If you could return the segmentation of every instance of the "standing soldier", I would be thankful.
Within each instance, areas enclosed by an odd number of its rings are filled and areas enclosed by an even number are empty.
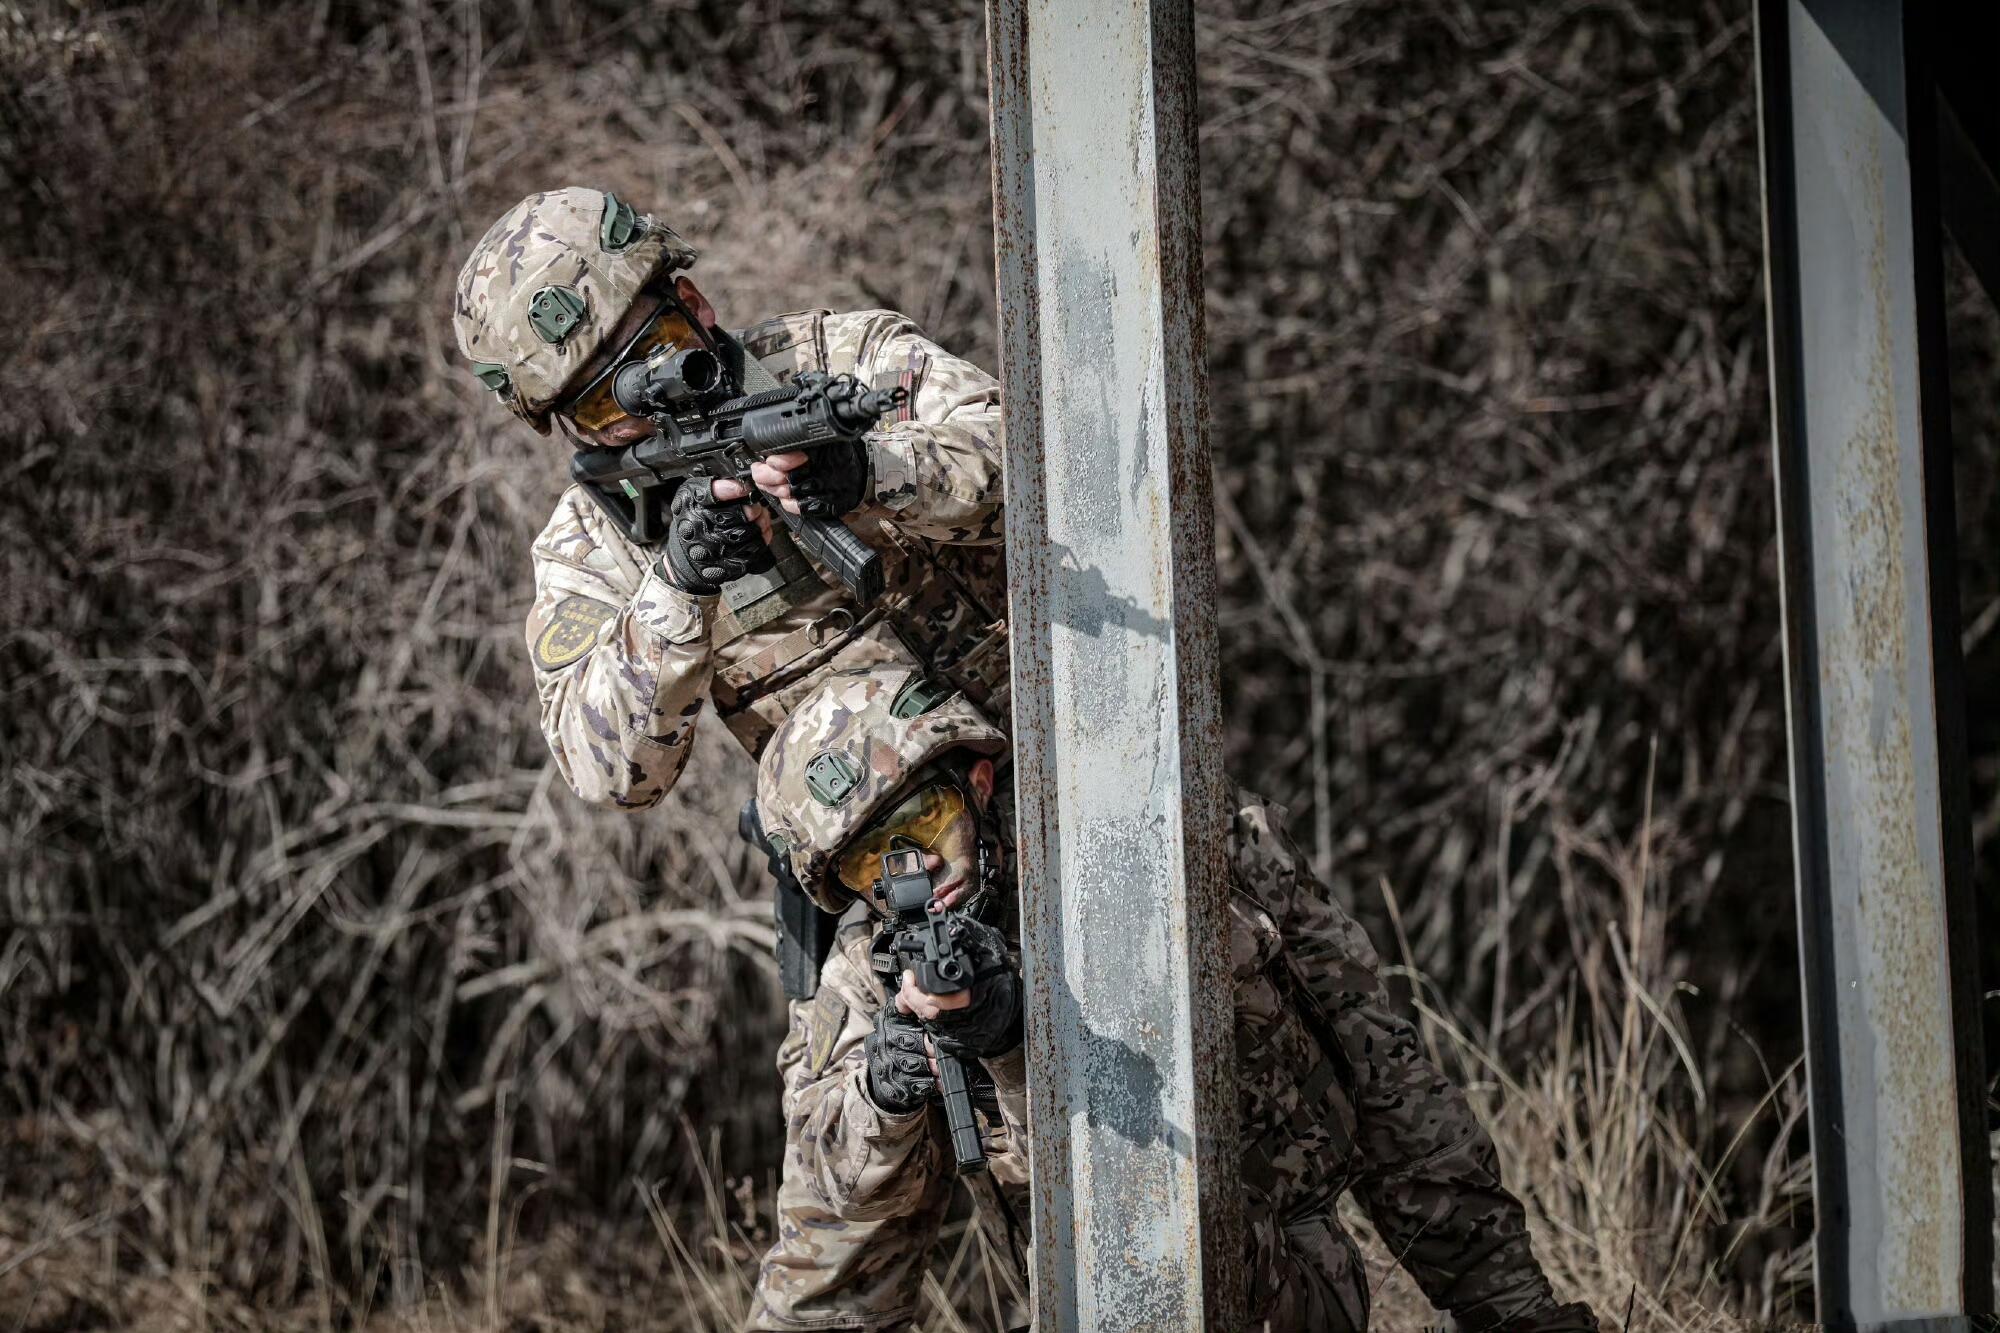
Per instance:
[[[998,383],[988,374],[929,342],[906,317],[888,310],[795,312],[727,333],[707,298],[685,273],[697,255],[673,230],[607,192],[576,187],[529,195],[497,221],[475,247],[458,277],[454,328],[477,377],[538,434],[559,430],[576,450],[620,449],[655,433],[654,423],[619,406],[615,375],[632,362],[699,349],[715,355],[733,392],[766,393],[807,372],[852,375],[872,388],[904,390],[904,405],[860,440],[815,451],[776,454],[751,467],[756,487],[794,513],[845,521],[882,559],[884,594],[864,605],[794,544],[736,478],[683,483],[672,496],[659,546],[639,547],[592,493],[572,484],[532,547],[536,594],[525,627],[545,737],[565,781],[582,800],[628,810],[654,807],[681,776],[701,714],[711,710],[755,758],[794,704],[827,669],[899,662],[932,671],[1004,716],[1007,672]],[[808,995],[832,931],[781,873],[777,906],[780,969],[789,995]],[[743,834],[758,838],[747,809]]]
[[[558,427],[576,450],[622,447],[654,433],[652,421],[623,411],[610,387],[618,367],[667,351],[706,348],[729,370],[733,386],[751,394],[783,386],[804,370],[851,374],[870,386],[906,389],[905,406],[851,447],[775,455],[752,468],[757,488],[795,513],[842,518],[883,558],[886,595],[861,606],[778,530],[738,480],[688,483],[673,498],[664,542],[639,548],[580,486],[566,489],[533,548],[536,595],[526,622],[544,733],[563,777],[582,800],[630,810],[655,806],[681,775],[701,713],[710,709],[755,757],[797,701],[827,669],[896,662],[929,670],[1002,711],[1007,673],[998,383],[988,374],[929,342],[905,316],[888,311],[793,313],[727,333],[705,295],[684,273],[697,255],[673,230],[602,190],[568,188],[529,195],[488,229],[463,267],[457,285],[454,328],[475,374],[520,418],[545,436]]]
[[[788,854],[799,882],[830,912],[870,899],[892,850],[920,851],[938,902],[957,912],[974,983],[950,995],[926,994],[869,924],[850,918],[824,967],[817,999],[796,1006],[779,1057],[787,1135],[776,1240],[760,1271],[750,1328],[901,1330],[913,1320],[926,1254],[945,1216],[954,1162],[933,1054],[983,1067],[996,1149],[986,1179],[1011,1233],[1022,1213],[1025,1089],[1016,897],[1007,860],[1010,805],[1001,772],[1008,741],[965,697],[905,667],[831,673],[793,711],[759,764],[758,804],[772,843]],[[1501,1183],[1494,1147],[1458,1089],[1430,1062],[1412,1025],[1390,1009],[1368,939],[1316,880],[1289,838],[1279,807],[1239,791],[1231,824],[1231,942],[1252,1326],[1276,1333],[1360,1330],[1368,1325],[1369,1293],[1361,1256],[1336,1214],[1338,1196],[1351,1189],[1427,1296],[1473,1333],[1596,1333],[1597,1321],[1583,1304],[1559,1305],[1530,1247],[1521,1204]]]

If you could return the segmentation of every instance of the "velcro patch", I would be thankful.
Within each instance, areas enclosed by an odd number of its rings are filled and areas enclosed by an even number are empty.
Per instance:
[[[544,627],[535,639],[532,654],[535,665],[541,670],[557,670],[578,661],[594,647],[602,630],[617,614],[617,607],[580,595],[566,598],[555,607]]]
[[[905,391],[906,395],[893,419],[899,422],[906,422],[915,419],[917,394],[921,389],[924,373],[929,363],[928,355],[912,351],[908,364],[897,377],[897,382]]]
[[[880,391],[902,387],[906,392],[905,400],[895,412],[884,420],[890,422],[905,422],[915,419],[917,396],[922,386],[925,373],[929,365],[929,357],[921,352],[912,350],[903,366],[882,368],[872,378],[870,388]]]
[[[810,1077],[817,1077],[827,1066],[838,1038],[844,1027],[848,1008],[846,1001],[830,987],[821,985],[812,1003],[808,1041],[806,1073]]]

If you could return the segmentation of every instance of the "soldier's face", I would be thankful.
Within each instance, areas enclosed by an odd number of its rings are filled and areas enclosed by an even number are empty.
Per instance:
[[[991,799],[996,779],[992,760],[980,758],[959,777],[939,780],[910,792],[898,804],[855,836],[836,861],[834,874],[843,885],[864,898],[882,869],[884,856],[894,849],[921,849],[934,894],[948,907],[977,886],[980,857],[980,816]]]
[[[936,897],[947,906],[952,906],[963,893],[974,886],[977,870],[978,834],[975,816],[969,812],[955,821],[930,847],[926,855],[926,865],[931,874]]]
[[[926,865],[932,877],[936,895],[946,907],[954,906],[965,894],[977,888],[979,849],[978,815],[990,801],[994,787],[994,764],[983,757],[968,770],[966,784],[975,807],[957,820],[932,843],[926,855]]]
[[[569,386],[586,386],[600,376],[666,303],[661,297],[650,292],[643,292],[605,340],[596,355],[568,381]],[[655,429],[651,421],[643,417],[625,417],[606,427],[585,427],[559,408],[556,414],[578,447],[607,448],[621,447],[652,435]],[[571,387],[570,394],[580,391]]]

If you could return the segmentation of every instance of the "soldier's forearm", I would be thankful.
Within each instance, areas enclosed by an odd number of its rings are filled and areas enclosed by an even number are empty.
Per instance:
[[[872,475],[869,509],[911,534],[947,544],[994,545],[1004,538],[1003,479],[997,452],[999,423],[997,411],[940,424],[913,421],[886,428],[870,441]]]
[[[992,1080],[1002,1116],[1013,1142],[1023,1144],[1027,1141],[1028,1109],[1026,1057],[1026,1048],[1024,1042],[1013,1050],[999,1056],[984,1058],[981,1062]]]

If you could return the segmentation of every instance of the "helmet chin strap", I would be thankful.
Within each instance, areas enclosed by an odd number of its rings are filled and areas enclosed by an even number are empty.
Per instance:
[[[993,924],[1003,897],[999,892],[1002,863],[992,850],[999,842],[999,826],[990,805],[980,812],[977,819],[975,838],[977,853],[975,886],[962,903],[961,909],[981,920]]]

